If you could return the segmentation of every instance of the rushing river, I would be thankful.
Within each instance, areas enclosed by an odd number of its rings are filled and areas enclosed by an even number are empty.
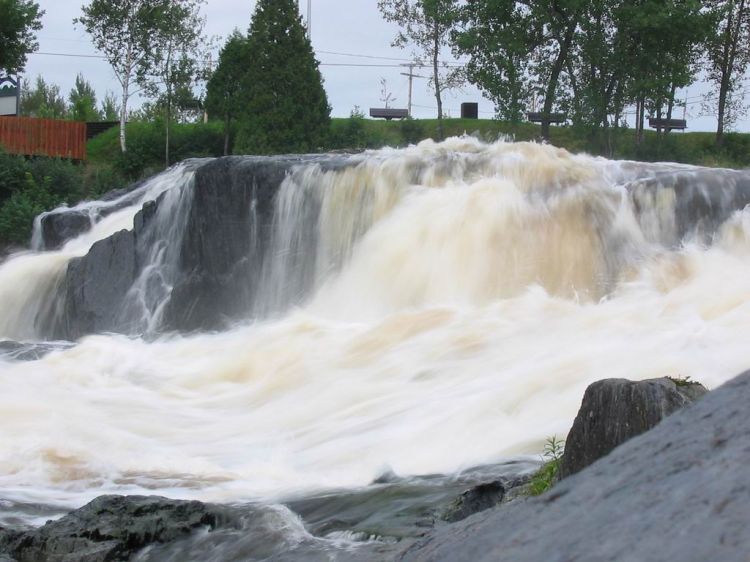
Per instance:
[[[245,318],[226,330],[178,335],[160,333],[159,322],[177,275],[175,265],[196,165],[176,167],[149,181],[111,213],[100,213],[110,203],[82,205],[78,211],[92,210],[93,227],[55,251],[18,253],[0,264],[0,339],[34,343],[47,339],[44,322],[62,315],[51,298],[71,261],[85,255],[94,244],[131,225],[145,202],[160,199],[157,222],[163,244],[154,248],[118,314],[127,319],[128,331],[87,335],[72,343],[60,343],[38,360],[20,361],[11,353],[0,357],[0,489],[5,500],[75,507],[102,493],[145,493],[223,502],[250,500],[273,501],[286,494],[366,485],[387,469],[401,475],[455,472],[469,467],[540,452],[546,436],[566,434],[588,383],[603,378],[691,377],[713,388],[750,366],[750,210],[709,208],[709,219],[687,224],[691,206],[680,199],[691,191],[671,189],[658,178],[697,177],[690,189],[737,189],[733,175],[704,186],[705,170],[669,164],[645,165],[607,161],[534,144],[451,139],[443,143],[367,153],[341,169],[327,171],[314,164],[300,164],[278,188],[267,256],[257,266],[260,281]]]

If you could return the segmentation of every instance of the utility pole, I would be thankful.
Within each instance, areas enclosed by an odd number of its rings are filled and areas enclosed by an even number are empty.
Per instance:
[[[426,77],[419,75],[414,74],[413,70],[416,65],[415,63],[407,63],[400,66],[409,67],[409,73],[400,73],[400,74],[409,78],[408,103],[408,114],[411,119],[412,116],[412,102],[413,82],[413,78],[426,78]]]
[[[307,0],[307,4],[306,27],[306,33],[308,38],[311,42],[311,6],[312,0]],[[301,3],[302,5],[302,0],[298,0],[298,8],[301,17],[302,8]]]
[[[308,40],[311,41],[311,6],[312,0],[308,0],[307,5],[307,28]]]

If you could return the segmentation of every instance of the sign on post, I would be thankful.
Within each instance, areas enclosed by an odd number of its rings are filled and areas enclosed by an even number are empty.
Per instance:
[[[20,79],[4,75],[0,75],[0,116],[18,116],[20,107]]]

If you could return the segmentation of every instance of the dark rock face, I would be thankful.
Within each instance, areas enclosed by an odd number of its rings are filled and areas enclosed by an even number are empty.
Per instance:
[[[237,319],[246,317],[253,308],[274,217],[274,200],[282,183],[295,167],[305,163],[316,163],[326,170],[348,166],[349,160],[342,156],[317,156],[249,157],[229,157],[193,163],[195,178],[189,196],[184,199],[185,208],[167,209],[164,193],[158,200],[146,203],[135,218],[133,230],[120,232],[95,244],[87,255],[71,262],[53,313],[58,318],[46,324],[54,326],[48,336],[64,339],[75,339],[87,334],[104,331],[136,333],[143,328],[121,305],[134,282],[149,264],[149,257],[156,246],[167,247],[178,255],[172,273],[174,285],[170,286],[159,329],[163,331],[190,331],[220,329]],[[162,209],[166,219],[173,218],[172,212],[186,213],[177,238],[171,238],[166,234],[170,226],[156,218]],[[121,201],[115,206],[108,206],[96,211],[101,217],[123,207],[129,201]],[[76,215],[72,210],[60,216]]]
[[[536,562],[542,560],[587,562],[620,561],[628,562],[685,561],[746,561],[750,546],[747,522],[750,518],[750,419],[747,415],[747,405],[750,400],[750,371],[708,394],[689,407],[675,413],[651,430],[630,440],[582,471],[560,482],[542,496],[481,513],[455,524],[438,529],[396,558],[409,561]]]
[[[155,543],[165,543],[186,537],[195,530],[202,528],[212,529],[220,525],[227,525],[233,518],[228,509],[192,501],[180,501],[150,496],[103,496],[58,520],[49,522],[39,529],[23,532],[0,531],[0,551],[8,554],[19,562],[44,560],[51,562],[72,562],[76,561],[101,562],[116,560],[125,560],[145,546]]]
[[[40,250],[54,250],[58,249],[67,241],[91,229],[92,225],[92,221],[90,216],[87,212],[70,210],[72,211],[54,212],[46,213],[41,218],[42,249]]]
[[[123,230],[110,237],[95,243],[85,257],[72,260],[68,265],[65,300],[64,333],[68,336],[74,338],[87,334],[122,328],[118,321],[120,304],[135,279],[136,271],[135,237],[132,231]]]
[[[495,481],[489,483],[481,484],[474,487],[461,494],[448,508],[442,515],[442,519],[451,523],[462,520],[474,514],[488,509],[500,504],[503,500],[505,495],[505,488],[500,481]]]
[[[667,246],[679,245],[685,237],[693,237],[702,242],[708,243],[721,224],[734,212],[742,209],[750,203],[750,175],[745,171],[703,168],[696,168],[691,170],[665,172],[631,182],[626,186],[630,193],[636,213],[640,218],[647,210],[643,205],[645,201],[653,202],[658,193],[673,192],[675,205],[673,219],[675,228],[670,238],[655,240]],[[671,230],[667,228],[661,232],[665,233]]]
[[[586,389],[581,406],[566,440],[565,452],[560,467],[560,476],[564,478],[581,470],[612,451],[617,446],[657,425],[662,419],[705,394],[707,390],[701,384],[685,382],[678,383],[668,377],[636,382],[620,379],[607,379],[593,383]]]
[[[258,278],[264,245],[272,219],[274,198],[281,183],[297,160],[262,158],[224,158],[209,162],[196,171],[195,184],[187,227],[180,252],[179,267],[183,273],[174,288],[164,315],[164,328],[185,331],[220,328],[226,320],[236,318],[250,306]]]

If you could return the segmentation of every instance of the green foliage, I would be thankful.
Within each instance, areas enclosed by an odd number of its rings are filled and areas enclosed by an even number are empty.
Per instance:
[[[236,29],[230,36],[220,52],[218,65],[216,70],[212,75],[207,85],[206,108],[210,118],[217,118],[223,120],[225,137],[224,154],[230,154],[230,138],[232,126],[241,110],[243,95],[242,88],[249,56],[247,38]]]
[[[41,17],[45,12],[40,9],[38,3],[30,0],[0,0],[0,68],[9,73],[17,73],[23,71],[27,60],[27,54],[38,50],[38,44],[34,32],[42,29]]]
[[[695,385],[699,385],[702,383],[692,380],[690,376],[682,376],[678,375],[674,377],[666,377],[670,380],[675,383],[676,386],[681,387],[687,387]]]
[[[125,154],[121,152],[118,145],[118,131],[115,127],[90,140],[87,145],[88,163],[102,169],[111,168],[113,176],[123,178],[128,181],[135,181],[141,179],[150,173],[154,173],[164,169],[164,129],[160,122],[129,122],[127,128],[129,149]],[[193,157],[221,156],[223,152],[223,128],[221,123],[211,122],[207,123],[173,124],[170,144],[173,160],[177,161]]]
[[[68,115],[68,109],[67,104],[60,91],[59,86],[52,84],[48,84],[41,76],[37,76],[34,87],[27,87],[22,89],[20,103],[20,113],[24,116],[54,119],[65,119]]]
[[[564,449],[564,440],[558,440],[555,436],[548,438],[545,444],[542,458],[545,462],[538,472],[533,475],[529,488],[529,493],[535,496],[540,495],[550,489],[559,478],[559,471]]]
[[[100,114],[103,121],[114,121],[119,120],[119,116],[117,99],[114,93],[108,91],[101,103]]]
[[[399,121],[399,127],[401,136],[405,144],[414,144],[419,142],[425,138],[425,131],[420,121],[410,118]]]
[[[50,196],[48,189],[48,183],[38,184],[28,172],[27,172],[24,185],[21,189],[13,193],[10,198],[0,208],[0,241],[11,244],[20,245],[28,242],[32,228],[35,216],[54,206],[54,198]]]
[[[523,114],[532,92],[529,73],[530,53],[532,47],[530,38],[531,28],[530,16],[528,12],[519,8],[515,2],[505,0],[493,3],[476,2],[467,4],[460,12],[460,26],[453,36],[456,53],[470,57],[466,71],[468,80],[479,88],[494,104],[499,118],[514,123],[521,122],[524,118]]]
[[[443,137],[442,122],[443,116],[442,101],[442,92],[463,83],[463,73],[458,68],[449,68],[440,62],[441,50],[450,46],[451,31],[455,23],[460,3],[456,0],[378,0],[378,8],[386,21],[392,22],[399,26],[399,32],[392,45],[400,48],[415,47],[431,69],[431,84],[437,104],[438,132],[439,138]]]
[[[729,128],[746,107],[743,90],[746,70],[750,60],[750,5],[744,0],[704,0],[704,10],[710,13],[715,19],[707,38],[705,55],[708,62],[706,70],[707,78],[719,88],[717,94],[706,100],[716,110],[717,120],[716,144],[721,147],[725,141],[725,128]]]
[[[7,158],[1,158],[0,165],[10,164],[11,168],[4,170],[0,169],[0,175],[15,175],[13,191],[0,207],[0,243],[9,244],[26,244],[30,238],[34,217],[40,213],[57,206],[67,201],[77,201],[81,191],[81,184],[79,172],[75,166],[69,162],[57,159],[39,158],[28,161],[20,159],[23,164],[23,179],[19,184],[17,175],[21,169],[17,163]]]
[[[171,72],[170,54],[178,60],[181,53],[179,33],[183,31],[184,15],[200,2],[196,0],[183,0],[176,2],[169,0],[93,0],[83,6],[81,16],[73,20],[90,35],[95,48],[106,58],[122,88],[120,100],[120,116],[126,116],[129,101],[134,93],[132,88],[136,83],[154,95],[154,76],[169,81]],[[126,132],[123,121],[121,125],[121,151],[127,151]],[[175,44],[170,46],[170,40],[176,40]]]
[[[69,95],[70,109],[70,118],[75,121],[89,122],[101,120],[101,115],[96,106],[97,105],[96,94],[90,83],[88,83],[80,72],[76,77],[75,84]]]
[[[196,99],[193,89],[196,82],[202,79],[204,70],[199,61],[204,57],[203,48],[206,42],[204,35],[205,19],[199,13],[206,0],[182,0],[178,2],[166,2],[159,5],[158,16],[153,19],[151,55],[153,62],[142,82],[146,92],[163,113],[163,125],[165,133],[165,162],[168,167],[171,162],[170,124],[175,116],[180,120],[196,115],[200,108],[200,102]]]
[[[235,152],[266,154],[290,152],[311,152],[319,150],[325,142],[330,122],[330,109],[318,63],[299,17],[297,3],[293,0],[258,0],[251,24],[247,47],[249,55],[243,80],[243,101]]]
[[[0,148],[0,205],[6,200],[15,192],[20,190],[26,181],[25,177],[28,170],[25,159],[22,157],[8,154]]]

